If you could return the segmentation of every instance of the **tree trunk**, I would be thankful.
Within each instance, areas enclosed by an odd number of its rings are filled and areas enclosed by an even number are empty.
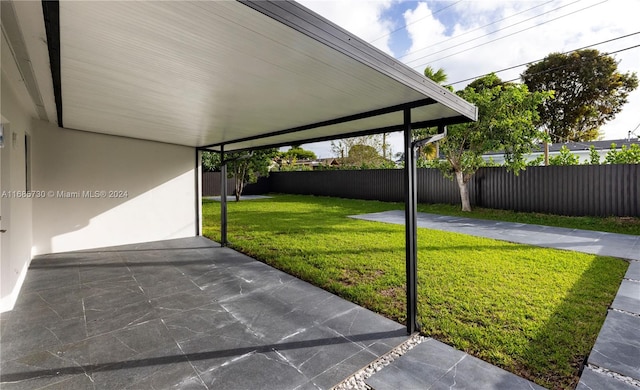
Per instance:
[[[468,183],[464,181],[464,173],[456,171],[456,177],[459,188],[462,206],[462,211],[471,211],[470,201],[469,198]]]
[[[234,193],[237,203],[240,199],[241,194],[243,189],[244,178],[244,174],[241,168],[236,172],[235,181],[235,193]]]

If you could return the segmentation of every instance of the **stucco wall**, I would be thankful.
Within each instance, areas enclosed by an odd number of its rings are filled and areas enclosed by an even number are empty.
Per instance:
[[[31,257],[32,233],[32,200],[14,197],[16,191],[24,191],[26,183],[25,154],[25,134],[31,133],[29,107],[22,106],[14,91],[10,87],[3,68],[1,84],[1,102],[0,106],[4,131],[5,146],[0,151],[2,168],[0,190],[4,192],[1,205],[2,228],[8,231],[2,234],[0,261],[0,312],[8,310],[12,308],[18,295],[20,286],[25,276]]]
[[[26,171],[25,134],[29,134],[30,142],[31,190],[46,196],[42,198],[20,198],[9,196],[2,199],[2,228],[8,231],[2,234],[0,262],[0,312],[11,310],[15,303],[32,257],[39,254],[78,250],[194,236],[198,231],[195,150],[189,147],[69,130],[35,119],[34,107],[25,107],[25,99],[20,99],[8,82],[3,68],[0,106],[4,128],[5,147],[0,151],[2,164],[1,189],[12,194],[26,191]]]
[[[48,123],[38,122],[34,125],[33,150],[33,188],[47,193],[46,198],[33,199],[33,254],[52,253],[194,236],[197,228],[195,152],[193,148],[167,144],[58,128]]]

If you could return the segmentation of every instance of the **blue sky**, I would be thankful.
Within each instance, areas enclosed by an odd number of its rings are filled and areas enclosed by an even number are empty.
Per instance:
[[[445,69],[450,83],[543,58],[551,52],[564,52],[640,31],[636,16],[640,14],[640,0],[522,0],[512,1],[490,0],[433,1],[371,0],[300,0],[302,4],[422,73],[426,65]],[[631,95],[628,103],[616,119],[602,127],[603,139],[625,139],[629,130],[634,130],[640,123],[640,91],[635,91]],[[640,74],[640,47],[615,54],[621,72],[634,71]],[[593,47],[603,52],[616,51],[640,44],[640,34]],[[330,143],[305,144],[322,158],[331,156]],[[497,74],[504,80],[517,79],[525,68],[522,67]],[[396,134],[390,139],[393,152],[401,151],[401,136]],[[468,82],[453,85],[457,89],[463,88]],[[640,127],[635,134],[640,137]]]

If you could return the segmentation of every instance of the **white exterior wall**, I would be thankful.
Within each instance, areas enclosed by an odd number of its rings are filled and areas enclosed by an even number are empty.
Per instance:
[[[197,232],[196,177],[195,153],[194,148],[58,128],[48,123],[38,121],[34,127],[33,148],[33,189],[47,192],[46,198],[33,199],[33,254],[52,253],[194,236]]]
[[[1,203],[2,228],[8,231],[1,235],[0,262],[0,312],[11,310],[14,306],[31,260],[34,255],[195,236],[198,231],[195,152],[193,148],[148,141],[69,130],[35,119],[36,114],[28,99],[14,91],[8,81],[11,76],[2,68],[2,75],[0,107],[4,129],[5,148],[0,149],[1,161],[0,190],[13,194],[26,191],[25,133],[30,136],[31,172],[31,191],[45,191],[46,198],[17,198],[5,195]],[[82,198],[82,191],[118,191],[127,192],[111,194],[121,197]],[[64,198],[60,192],[79,193],[79,198]]]
[[[8,230],[1,235],[0,274],[0,312],[10,310],[14,305],[31,259],[32,234],[32,200],[23,198],[13,198],[14,191],[25,191],[26,181],[25,156],[25,134],[32,134],[30,125],[31,121],[31,116],[35,114],[31,107],[25,107],[10,86],[4,69],[2,69],[1,92],[0,108],[4,127],[4,136],[5,146],[0,151],[2,168],[0,189],[5,195],[1,200],[2,229]]]

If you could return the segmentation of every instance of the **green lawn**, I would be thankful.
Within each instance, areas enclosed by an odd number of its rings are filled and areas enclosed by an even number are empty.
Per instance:
[[[426,229],[418,229],[418,275],[419,319],[425,334],[550,388],[573,388],[577,384],[579,367],[591,348],[627,267],[626,261],[613,258],[513,244],[494,240]],[[404,226],[350,219],[346,216],[403,208],[401,204],[307,196],[280,195],[270,199],[229,203],[229,240],[236,249],[397,321],[405,322]],[[205,201],[203,205],[204,235],[219,240],[219,203]]]

